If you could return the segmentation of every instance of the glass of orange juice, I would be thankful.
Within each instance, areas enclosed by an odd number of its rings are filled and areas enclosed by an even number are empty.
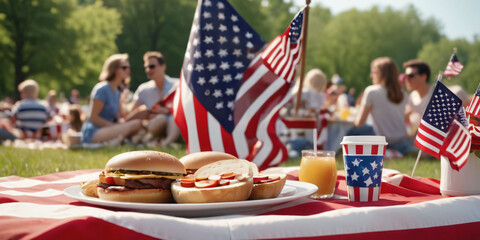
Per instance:
[[[337,176],[337,171],[335,159],[335,151],[322,151],[306,150],[302,150],[302,156],[299,173],[299,179],[300,181],[312,183],[318,187],[318,191],[311,196],[313,198],[329,198],[333,197],[334,192],[336,184]]]

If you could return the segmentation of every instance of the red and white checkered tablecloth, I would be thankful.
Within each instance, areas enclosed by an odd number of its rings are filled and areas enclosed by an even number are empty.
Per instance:
[[[382,182],[380,201],[371,203],[351,202],[345,199],[314,200],[307,197],[252,213],[200,218],[186,218],[169,216],[156,213],[144,213],[105,208],[81,202],[63,195],[63,190],[78,183],[96,177],[100,169],[63,172],[29,178],[10,176],[0,178],[0,239],[189,239],[374,239],[477,239],[480,235],[480,196],[455,197],[449,198],[440,196],[438,179],[412,178],[398,174],[389,178],[387,182]],[[337,181],[336,195],[346,196],[345,177],[340,174]],[[287,171],[289,180],[298,180],[298,171],[291,168],[281,170]]]

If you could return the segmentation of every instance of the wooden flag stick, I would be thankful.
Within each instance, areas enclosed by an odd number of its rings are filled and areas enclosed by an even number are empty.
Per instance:
[[[300,107],[302,90],[303,86],[303,82],[305,73],[305,65],[307,38],[308,20],[308,16],[310,0],[306,0],[306,5],[304,13],[302,32],[302,38],[304,38],[302,45],[301,52],[302,56],[301,57],[301,63],[302,61],[300,72],[300,76],[297,94],[296,98],[295,115],[296,116],[298,116],[298,111]]]
[[[414,173],[416,169],[418,163],[422,152],[422,150],[419,150],[416,161],[414,167],[412,171],[411,177],[413,178]]]

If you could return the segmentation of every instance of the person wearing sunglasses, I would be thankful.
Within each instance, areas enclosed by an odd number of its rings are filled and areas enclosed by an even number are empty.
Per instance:
[[[415,137],[417,131],[420,125],[420,122],[424,111],[429,101],[430,97],[433,93],[433,86],[429,86],[430,72],[430,68],[428,64],[420,60],[416,59],[412,59],[402,64],[405,69],[405,83],[406,89],[410,92],[406,106],[405,111],[405,115],[408,126],[409,124],[409,129],[408,133],[410,137]]]
[[[95,85],[90,95],[90,112],[89,117],[82,126],[82,143],[107,143],[114,146],[121,144],[125,138],[137,132],[142,126],[141,120],[137,119],[130,121],[123,120],[126,114],[120,100],[121,96],[121,87],[130,76],[130,67],[127,54],[114,54],[105,61],[102,71],[99,77],[100,82]]]
[[[405,107],[407,100],[407,94],[401,88],[398,78],[398,68],[394,61],[388,57],[375,58],[371,63],[371,71],[370,75],[373,85],[368,86],[365,90],[361,101],[360,108],[354,123],[355,128],[362,127],[366,122],[368,115],[371,115],[374,129],[376,135],[385,136],[388,143],[387,148],[398,151],[403,154],[413,153],[417,150],[408,138],[405,122]]]
[[[147,76],[150,80],[140,85],[135,92],[133,96],[134,105],[131,112],[131,116],[137,117],[142,119],[147,120],[146,128],[142,130],[131,139],[133,143],[143,142],[148,145],[154,145],[160,136],[165,136],[160,143],[164,148],[174,143],[180,135],[180,132],[169,109],[169,105],[179,81],[179,79],[170,77],[165,74],[166,68],[166,62],[164,57],[159,51],[150,51],[145,53],[143,57],[145,70]]]

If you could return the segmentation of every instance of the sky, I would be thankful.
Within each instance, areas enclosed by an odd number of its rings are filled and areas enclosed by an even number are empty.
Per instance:
[[[440,29],[441,33],[447,36],[450,40],[462,38],[472,42],[476,34],[480,39],[480,1],[476,0],[311,0],[311,5],[319,3],[324,7],[329,8],[334,15],[355,8],[359,10],[368,10],[373,6],[385,7],[390,6],[398,10],[404,9],[411,4],[416,8],[421,19],[435,18],[440,25]],[[300,4],[304,4],[305,0],[294,0]]]

